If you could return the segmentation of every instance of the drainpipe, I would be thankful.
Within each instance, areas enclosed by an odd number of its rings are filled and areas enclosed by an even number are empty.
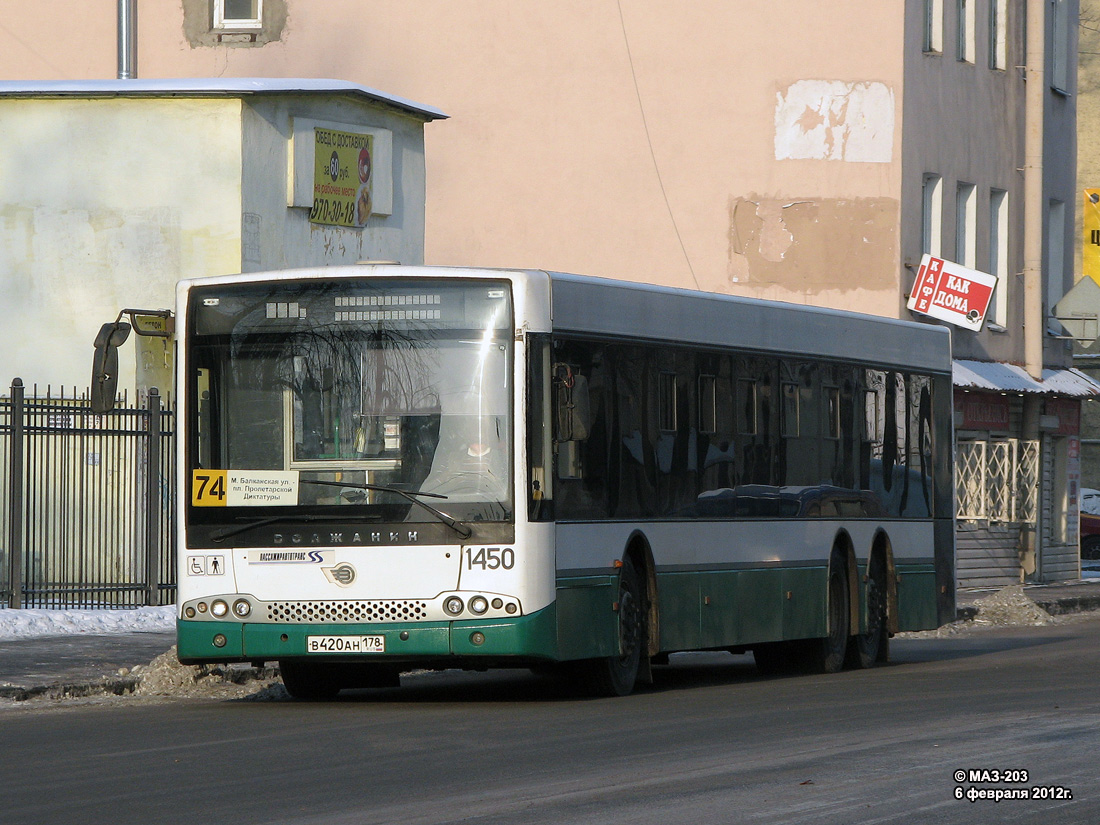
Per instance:
[[[1049,0],[1026,0],[1025,108],[1023,281],[1024,297],[1024,344],[1025,368],[1031,377],[1038,380],[1042,377],[1045,320],[1043,316],[1044,287],[1042,276],[1042,259],[1045,213],[1045,195],[1043,183],[1044,104],[1047,92],[1045,80],[1046,10]],[[1043,515],[1045,499],[1052,493],[1043,483],[1041,468],[1035,527],[1021,530],[1022,571],[1024,580],[1042,580],[1045,525]],[[1029,394],[1025,397],[1023,431],[1024,438],[1040,440],[1040,463],[1044,446],[1039,427],[1041,396]]]
[[[1026,0],[1027,51],[1025,61],[1024,227],[1023,252],[1024,324],[1023,322],[1025,367],[1031,377],[1041,380],[1043,361],[1043,342],[1045,331],[1043,308],[1042,254],[1044,229],[1044,198],[1043,175],[1045,78],[1046,0]]]
[[[118,71],[117,78],[121,80],[137,78],[136,61],[136,0],[118,0],[118,10],[117,14],[118,28],[117,40],[118,62]]]

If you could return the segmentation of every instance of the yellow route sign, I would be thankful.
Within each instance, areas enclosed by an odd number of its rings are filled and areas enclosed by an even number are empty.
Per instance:
[[[227,488],[226,477],[228,472],[224,470],[201,470],[195,469],[193,473],[192,486],[192,505],[197,507],[226,506]]]

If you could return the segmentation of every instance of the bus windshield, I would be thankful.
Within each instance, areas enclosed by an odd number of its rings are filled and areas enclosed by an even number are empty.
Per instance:
[[[495,281],[410,281],[367,279],[276,282],[193,289],[190,308],[191,421],[189,460],[193,469],[285,473],[297,486],[294,515],[338,514],[340,519],[364,517],[388,521],[432,521],[432,514],[415,504],[416,497],[461,521],[505,521],[512,518],[512,312],[509,284]],[[192,515],[209,523],[230,514],[195,507]],[[273,510],[253,512],[259,518],[272,515]]]

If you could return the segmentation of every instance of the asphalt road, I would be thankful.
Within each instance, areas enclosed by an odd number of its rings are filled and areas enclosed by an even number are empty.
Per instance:
[[[657,685],[625,699],[578,699],[559,683],[518,671],[484,674],[435,674],[407,677],[401,689],[352,694],[332,704],[181,699],[153,702],[134,699],[22,704],[0,708],[0,822],[9,823],[356,823],[632,823],[901,823],[1007,822],[1092,823],[1100,821],[1100,684],[1100,614],[1059,626],[992,630],[958,638],[895,640],[891,665],[828,676],[760,677],[749,658],[710,653],[678,658],[657,673]],[[1007,789],[1069,799],[957,800],[956,789]],[[957,770],[1018,771],[1009,783],[953,778]]]

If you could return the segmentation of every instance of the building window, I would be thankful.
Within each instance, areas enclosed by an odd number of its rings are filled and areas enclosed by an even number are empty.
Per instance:
[[[748,435],[758,435],[757,396],[757,382],[752,380],[740,379],[737,382],[738,405],[737,412],[737,430],[739,434]]]
[[[1070,48],[1071,33],[1067,0],[1050,0],[1052,13],[1051,26],[1052,35],[1051,40],[1051,73],[1050,84],[1055,90],[1068,94],[1072,91],[1070,87],[1071,80],[1070,63],[1071,59]]]
[[[780,430],[783,437],[798,437],[800,433],[800,423],[799,419],[800,397],[799,388],[796,383],[788,382],[783,382],[781,386],[782,398]]]
[[[960,440],[956,445],[956,487],[957,519],[967,521],[987,521],[1007,523],[1034,523],[1037,515],[1039,455],[1039,442],[1012,439]]]
[[[658,376],[658,387],[659,429],[666,432],[675,432],[677,428],[677,394],[676,373],[661,372]]]
[[[824,387],[826,426],[825,438],[839,440],[842,434],[841,396],[839,387]]]
[[[923,51],[927,53],[942,53],[943,9],[942,0],[924,0],[924,14]]]
[[[972,269],[976,268],[976,208],[975,185],[961,182],[957,184],[956,205],[955,262]]]
[[[998,278],[987,315],[987,321],[1003,327],[1007,327],[1008,263],[1008,246],[1009,234],[1008,211],[1008,194],[1006,190],[990,189],[989,250],[989,263],[988,272]]]
[[[262,0],[213,0],[213,25],[215,29],[257,29],[262,28]]]
[[[700,432],[708,434],[717,433],[717,377],[712,375],[700,375],[699,379],[698,418],[698,427]]]
[[[942,185],[942,180],[939,176],[927,174],[923,177],[922,200],[922,253],[939,257],[942,253],[942,197],[941,193]]]
[[[1002,70],[1007,69],[1007,39],[1006,32],[1007,10],[1007,0],[989,0],[989,69]]]
[[[974,20],[974,8],[975,0],[957,0],[957,48],[956,52],[958,61],[973,63],[975,55]]]
[[[1065,293],[1065,216],[1066,212],[1064,201],[1050,200],[1048,208],[1047,244],[1047,282],[1046,297],[1048,314],[1053,313],[1053,308]]]

